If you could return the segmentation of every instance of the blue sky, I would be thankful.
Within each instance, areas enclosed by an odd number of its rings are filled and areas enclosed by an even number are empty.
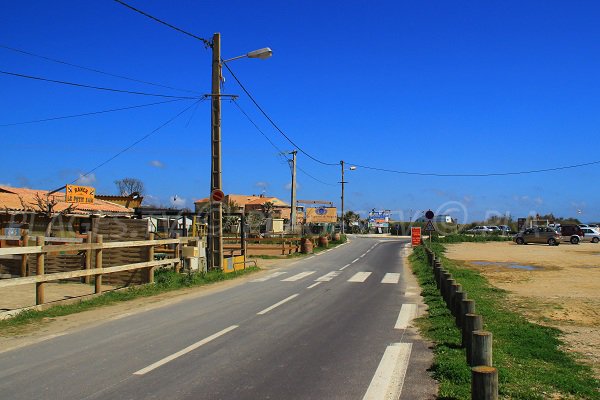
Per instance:
[[[324,1],[133,1],[129,3],[208,40],[215,31],[222,34],[222,56],[227,59],[267,45],[275,52],[269,60],[238,59],[229,65],[274,121],[302,148],[316,158],[332,163],[345,162],[396,170],[441,173],[492,173],[549,168],[600,160],[600,78],[600,4],[592,1],[484,2]],[[136,109],[34,124],[0,126],[3,150],[0,184],[53,189],[68,183],[110,158],[190,106],[180,117],[81,181],[97,187],[99,193],[116,194],[114,180],[129,176],[144,180],[147,197],[158,203],[192,206],[193,200],[207,195],[210,184],[210,103],[183,100]],[[0,44],[103,71],[204,94],[210,92],[211,53],[200,42],[158,24],[110,0],[96,1],[25,1],[0,3]],[[575,216],[587,221],[600,221],[599,164],[581,168],[541,174],[477,178],[428,177],[385,173],[360,168],[346,173],[346,208],[361,211],[384,207],[406,215],[426,208],[474,221],[495,212],[524,216],[533,212]],[[290,173],[286,163],[233,103],[223,102],[223,185],[226,193],[265,193],[289,201]],[[166,99],[71,87],[0,74],[0,125],[158,102]],[[0,48],[0,70],[106,87],[179,96],[195,94],[128,81],[59,64]],[[298,198],[340,201],[340,168],[320,165],[300,153],[297,165],[329,186],[298,172]],[[240,95],[238,103],[279,149],[292,150],[293,146],[274,130],[225,71],[224,93]]]

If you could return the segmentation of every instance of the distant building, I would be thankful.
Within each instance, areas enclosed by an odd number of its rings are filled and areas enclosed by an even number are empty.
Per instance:
[[[447,215],[437,215],[431,220],[435,223],[455,223],[451,216]],[[427,222],[428,220],[424,217],[420,217],[415,220],[415,222]]]

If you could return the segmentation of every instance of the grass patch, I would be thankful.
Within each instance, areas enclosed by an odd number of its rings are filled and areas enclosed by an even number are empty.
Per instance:
[[[444,236],[434,235],[432,237],[432,242],[437,243],[449,243],[472,242],[495,242],[512,241],[512,236],[504,236],[497,234],[487,234],[489,235],[481,234],[477,235],[457,234],[452,234]]]
[[[57,305],[41,311],[33,310],[27,310],[19,313],[13,317],[0,321],[0,335],[4,336],[16,334],[25,330],[32,324],[39,323],[48,318],[53,318],[86,311],[98,307],[106,306],[118,302],[131,300],[142,297],[146,297],[180,289],[204,285],[231,279],[260,270],[254,266],[243,270],[230,273],[224,273],[220,271],[212,271],[204,273],[178,274],[171,270],[164,269],[155,271],[155,284],[134,286],[124,290],[106,292],[99,296],[73,304]]]
[[[540,399],[557,398],[580,399],[600,399],[600,382],[594,378],[591,368],[576,362],[576,357],[561,350],[560,330],[529,322],[520,314],[510,309],[506,291],[491,286],[479,272],[462,268],[457,263],[442,257],[443,264],[468,294],[469,298],[475,300],[477,313],[483,316],[484,329],[493,332],[493,361],[499,372],[499,394],[501,398],[516,399]],[[466,363],[464,350],[460,348],[460,331],[455,327],[453,318],[439,294],[423,246],[418,246],[410,257],[411,264],[422,288],[422,294],[429,307],[429,315],[416,321],[422,334],[435,343],[434,351],[435,355],[432,373],[440,383],[440,399],[470,399],[470,370]],[[444,254],[443,244],[433,243],[431,247],[439,255]]]

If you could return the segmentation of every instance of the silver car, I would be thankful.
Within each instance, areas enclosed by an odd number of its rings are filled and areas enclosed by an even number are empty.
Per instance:
[[[582,238],[581,236],[581,241],[586,241],[594,243],[596,243],[600,242],[600,232],[594,229],[590,228],[584,228],[581,228],[584,234]]]

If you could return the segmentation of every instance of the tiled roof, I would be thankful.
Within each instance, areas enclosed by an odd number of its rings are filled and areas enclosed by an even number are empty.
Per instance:
[[[49,191],[20,188],[16,188],[5,186],[0,186],[0,209],[11,211],[35,211],[38,209],[37,202],[37,197],[44,199],[49,198],[50,200],[57,201],[53,211],[60,212],[68,208],[72,204],[65,202],[65,193],[58,192],[48,195]],[[76,214],[107,213],[114,214],[133,214],[133,209],[103,200],[95,199],[93,204],[77,203],[71,213]]]
[[[255,195],[248,195],[228,194],[225,199],[228,202],[234,202],[240,207],[244,207],[248,204],[263,204],[268,201],[272,202],[276,205],[281,206],[287,206],[287,204],[279,199],[275,197],[263,197]],[[210,198],[203,198],[194,202],[197,204],[208,203]]]

